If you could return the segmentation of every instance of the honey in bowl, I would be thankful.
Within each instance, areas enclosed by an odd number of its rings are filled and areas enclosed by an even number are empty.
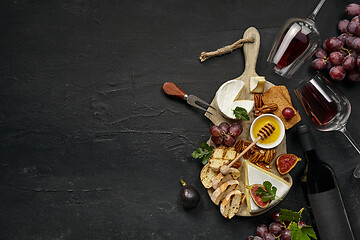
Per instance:
[[[263,117],[259,117],[253,126],[252,131],[253,137],[254,135],[256,139],[258,137],[257,134],[258,134],[260,129],[268,123],[270,123],[275,126],[275,129],[271,135],[263,140],[260,140],[259,143],[262,144],[271,144],[278,140],[278,137],[279,139],[281,133],[281,129],[279,124],[275,118],[271,116],[261,116]]]

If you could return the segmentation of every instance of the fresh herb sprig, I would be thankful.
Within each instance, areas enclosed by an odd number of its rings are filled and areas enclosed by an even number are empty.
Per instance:
[[[207,164],[209,159],[211,156],[213,152],[214,147],[207,144],[203,142],[201,143],[201,147],[197,148],[191,155],[193,158],[198,159],[198,158],[202,159],[202,164],[205,165]]]
[[[260,187],[255,191],[255,194],[259,195],[264,203],[269,201],[271,200],[275,200],[277,188],[274,186],[268,181],[264,181],[263,184],[264,188]],[[282,199],[278,197],[281,201]]]
[[[247,110],[245,108],[239,107],[234,108],[236,109],[232,109],[234,114],[237,119],[242,120],[246,120],[246,121],[250,120],[249,115],[248,117]]]
[[[315,231],[313,230],[311,226],[307,225],[303,225],[303,226],[299,225],[300,219],[301,219],[301,215],[304,209],[303,207],[299,212],[295,212],[287,209],[281,209],[281,213],[279,217],[279,219],[284,226],[286,228],[290,230],[291,230],[291,239],[296,240],[306,240],[317,239]],[[285,222],[290,222],[286,227]]]

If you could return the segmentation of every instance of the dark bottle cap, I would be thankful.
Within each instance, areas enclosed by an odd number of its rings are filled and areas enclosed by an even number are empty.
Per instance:
[[[299,125],[296,130],[297,133],[299,137],[302,147],[304,151],[309,151],[315,149],[315,145],[312,134],[308,125]]]

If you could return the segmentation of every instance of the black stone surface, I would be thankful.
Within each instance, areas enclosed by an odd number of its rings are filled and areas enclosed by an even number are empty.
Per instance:
[[[305,123],[310,123],[292,91],[300,80],[311,77],[313,73],[308,62],[292,79],[285,79],[276,75],[266,60],[275,36],[286,19],[294,16],[307,17],[318,1],[306,0],[301,1],[289,0],[266,1],[160,0],[89,1],[85,0],[39,1],[14,0],[0,2],[0,239],[243,239],[254,232],[259,223],[271,223],[271,212],[252,218],[238,217],[228,221],[221,216],[218,207],[212,204],[199,179],[202,163],[191,158],[190,153],[201,143],[209,138],[209,121],[200,110],[190,107],[182,101],[168,97],[160,89],[165,80],[175,82],[185,91],[210,102],[221,83],[241,75],[244,63],[242,50],[200,63],[198,57],[202,50],[213,50],[238,40],[249,26],[254,26],[260,31],[261,45],[256,71],[273,83],[286,85],[290,91],[295,107],[300,110]],[[341,134],[336,132],[317,132],[313,130],[321,157],[333,167],[337,175],[345,206],[356,237],[360,237],[360,180],[352,177],[352,170],[360,161],[359,155]],[[317,18],[317,25],[323,39],[337,34],[337,22],[344,17],[344,8],[350,1],[327,0]],[[352,113],[348,122],[348,129],[356,141],[360,143],[360,83],[335,83],[352,102]],[[291,174],[295,182],[287,197],[276,208],[298,210],[306,205],[299,182],[305,162],[301,161]],[[179,201],[180,177],[198,189],[202,199],[197,208],[189,211],[184,210]],[[287,132],[288,152],[302,156],[301,148],[293,130]]]

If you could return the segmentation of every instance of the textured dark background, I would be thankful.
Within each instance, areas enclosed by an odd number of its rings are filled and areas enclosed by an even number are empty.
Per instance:
[[[165,81],[173,81],[186,91],[210,102],[219,86],[225,81],[239,76],[243,72],[244,63],[242,49],[225,56],[200,63],[198,57],[201,51],[215,49],[238,40],[249,26],[254,26],[260,31],[261,45],[256,71],[275,84],[284,84],[289,88],[295,107],[299,108],[305,123],[309,122],[292,92],[299,81],[313,74],[309,62],[290,80],[275,75],[266,60],[275,36],[286,19],[294,16],[307,17],[318,2],[313,0],[255,0],[251,1],[175,0],[147,1],[143,0],[111,1],[78,0],[48,1],[5,0],[0,3],[0,226],[0,239],[243,239],[254,232],[259,223],[270,223],[270,213],[251,218],[238,217],[228,221],[220,215],[218,207],[212,204],[199,179],[202,164],[189,155],[201,142],[208,139],[209,120],[204,117],[202,112],[164,94],[160,88]],[[339,132],[314,132],[320,156],[333,167],[337,175],[348,215],[356,236],[360,237],[360,180],[352,177],[352,170],[360,161],[360,157]],[[335,35],[337,22],[343,17],[345,7],[350,1],[328,0],[317,17],[317,25],[323,39]],[[353,108],[347,125],[353,137],[360,143],[360,84],[336,83],[349,99]],[[291,172],[295,183],[286,198],[277,208],[301,209],[305,204],[299,181],[304,165],[304,160]],[[185,211],[179,203],[180,177],[194,185],[201,193],[201,202],[196,209]],[[302,156],[301,149],[292,129],[287,134],[288,152]]]

